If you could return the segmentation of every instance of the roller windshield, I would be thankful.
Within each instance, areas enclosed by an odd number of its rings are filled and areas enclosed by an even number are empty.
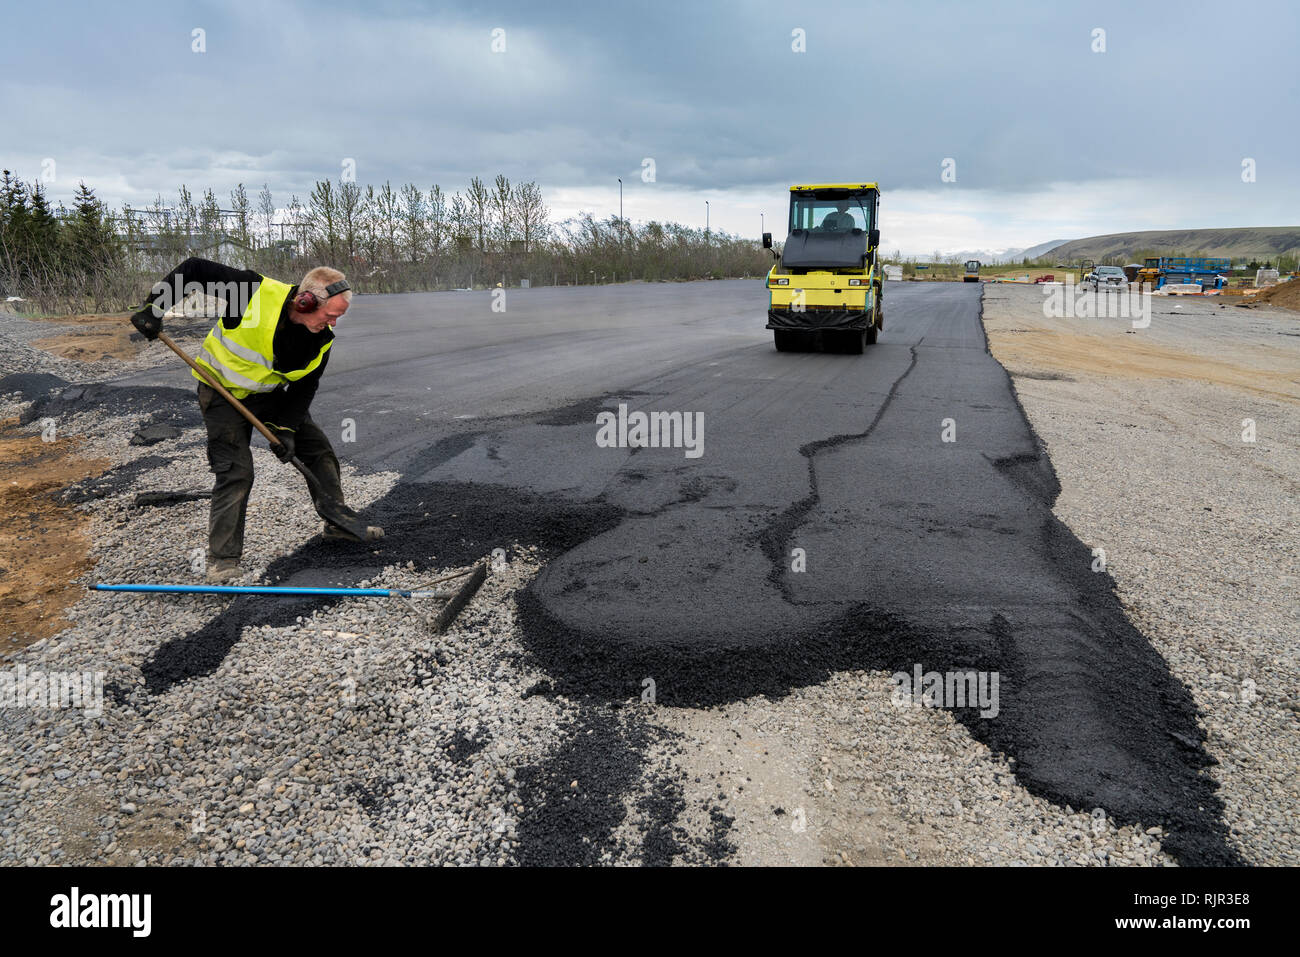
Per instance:
[[[792,196],[791,207],[790,231],[803,230],[818,232],[850,232],[854,229],[869,231],[872,227],[872,210],[874,205],[869,194],[844,196],[835,199],[812,196]]]

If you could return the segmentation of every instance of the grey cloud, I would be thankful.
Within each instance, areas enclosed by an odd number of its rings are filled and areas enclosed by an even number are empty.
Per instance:
[[[304,197],[314,179],[337,176],[342,157],[355,157],[362,181],[405,180],[458,187],[472,175],[508,174],[559,188],[601,184],[638,172],[642,156],[655,157],[661,182],[694,189],[750,188],[805,180],[871,177],[889,188],[935,188],[942,158],[958,160],[958,187],[1030,191],[1052,182],[1131,177],[1232,176],[1241,155],[1253,155],[1275,175],[1295,178],[1298,150],[1296,125],[1264,119],[1294,111],[1298,82],[1293,65],[1294,19],[1285,7],[1255,6],[1251,18],[1221,18],[1216,6],[1183,3],[1166,8],[1109,3],[1067,8],[1028,3],[902,5],[745,3],[590,5],[503,3],[489,9],[412,3],[351,5],[278,2],[179,9],[166,5],[68,4],[59,17],[70,29],[48,32],[48,10],[31,6],[8,14],[11,31],[45,36],[40,45],[11,45],[3,72],[6,152],[36,157],[93,155],[137,189],[168,192],[180,181],[142,183],[133,170],[169,171],[196,186],[270,182]],[[1107,28],[1107,53],[1089,52],[1091,27]],[[489,30],[506,28],[508,53],[492,55]],[[190,29],[207,30],[207,54],[189,52]],[[790,30],[806,29],[808,53],[790,52]],[[1262,90],[1274,108],[1250,105]]]

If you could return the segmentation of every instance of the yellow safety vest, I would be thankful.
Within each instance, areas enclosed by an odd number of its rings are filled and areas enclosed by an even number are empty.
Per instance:
[[[255,393],[269,392],[283,384],[301,379],[317,368],[334,341],[331,337],[308,365],[301,370],[279,371],[273,368],[273,340],[280,316],[292,286],[264,276],[235,329],[227,329],[220,318],[204,341],[196,361],[237,398],[243,399]],[[195,378],[204,381],[198,372],[191,372]]]

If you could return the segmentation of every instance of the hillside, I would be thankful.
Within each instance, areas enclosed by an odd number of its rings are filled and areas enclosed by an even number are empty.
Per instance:
[[[1067,240],[1057,239],[1031,247],[1022,251],[1022,256],[1026,258],[1033,259],[1046,255],[1065,244]]]
[[[1275,259],[1280,254],[1300,255],[1300,226],[1146,231],[1111,234],[1069,241],[1051,250],[1048,255],[1060,262],[1069,263],[1085,259],[1101,261],[1112,259],[1130,259],[1139,251],[1151,251],[1172,255],[1184,254],[1244,258]]]

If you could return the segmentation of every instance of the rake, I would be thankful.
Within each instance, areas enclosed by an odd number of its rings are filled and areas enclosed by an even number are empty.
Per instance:
[[[479,561],[469,569],[448,575],[405,589],[354,587],[185,585],[161,584],[96,584],[91,587],[96,591],[160,594],[256,595],[274,597],[400,597],[438,634],[442,634],[484,583],[487,572],[487,561]],[[441,599],[447,602],[435,617],[426,616],[413,604],[413,599]],[[467,579],[456,587],[444,584],[461,578]]]

